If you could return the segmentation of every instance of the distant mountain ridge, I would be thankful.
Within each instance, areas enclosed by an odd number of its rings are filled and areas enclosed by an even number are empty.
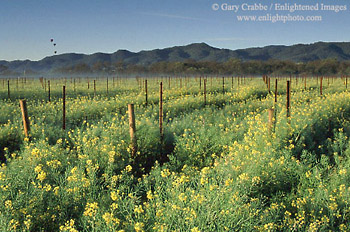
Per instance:
[[[224,62],[233,58],[245,61],[254,60],[260,60],[265,61],[270,59],[283,60],[287,60],[297,62],[305,62],[323,59],[334,58],[340,61],[350,60],[350,42],[319,42],[311,44],[298,44],[290,46],[278,45],[272,45],[264,47],[260,47],[234,50],[214,48],[205,43],[195,43],[184,46],[178,46],[161,49],[157,49],[148,51],[132,52],[125,50],[119,50],[113,54],[101,53],[95,53],[90,55],[71,53],[64,54],[47,57],[38,61],[23,60],[25,61],[7,61],[1,60],[0,65],[7,66],[9,70],[22,73],[25,70],[30,70],[36,72],[51,72],[60,68],[67,67],[83,63],[91,66],[98,62],[107,62],[111,63],[122,62],[125,64],[134,64],[146,66],[162,61],[167,62],[182,62],[190,59],[196,61],[209,61]]]

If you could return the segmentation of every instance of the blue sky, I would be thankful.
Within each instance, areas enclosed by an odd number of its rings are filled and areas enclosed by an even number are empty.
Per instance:
[[[125,49],[136,52],[142,50],[147,50],[203,42],[215,47],[233,49],[281,44],[288,45],[321,41],[350,41],[349,19],[350,3],[345,0],[298,0],[292,1],[278,0],[154,0],[30,0],[0,0],[0,60],[11,60],[24,59],[39,60],[47,56],[53,55],[55,50],[60,54],[72,52],[89,54],[97,52],[112,53],[120,49]],[[273,10],[269,11],[240,11],[236,13],[229,11],[222,11],[221,6],[224,2],[230,5],[236,5],[260,3],[269,7],[274,3],[321,4],[346,5],[348,10],[337,13],[330,11],[282,12]],[[269,14],[313,16],[317,15],[322,16],[322,22],[279,22],[275,23],[267,22],[241,22],[237,21],[237,15],[265,15]],[[211,6],[216,3],[221,7],[215,12]],[[52,37],[57,44],[56,48],[49,42]]]

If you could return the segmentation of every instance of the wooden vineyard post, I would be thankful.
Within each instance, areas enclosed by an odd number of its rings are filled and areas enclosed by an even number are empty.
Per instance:
[[[131,144],[131,156],[134,158],[137,152],[137,143],[136,132],[135,119],[134,108],[134,104],[128,104],[129,123],[129,128]]]
[[[63,101],[63,112],[62,127],[64,131],[66,128],[66,86],[63,86],[63,99],[62,97]]]
[[[287,100],[286,106],[287,112],[287,118],[290,118],[290,81],[287,81],[287,94],[286,92]]]
[[[76,82],[75,77],[73,81],[73,87],[75,93],[76,90]]]
[[[8,98],[10,101],[10,80],[8,80]]]
[[[226,78],[222,77],[222,81],[223,95],[225,92],[225,79]]]
[[[275,79],[275,103],[277,103],[277,99],[278,89],[278,79]]]
[[[274,116],[274,109],[268,109],[268,130],[270,134],[271,134],[273,126],[275,121]]]
[[[112,86],[114,90],[115,84],[115,77],[113,75],[113,79],[112,83],[113,81]]]
[[[200,78],[199,85],[201,91],[202,81],[202,77],[200,75]]]
[[[90,86],[89,83],[89,78],[88,80],[88,90]]]
[[[44,89],[43,78],[44,77],[40,77],[39,80],[43,89]]]
[[[271,93],[270,88],[270,78],[269,76],[267,80],[268,82],[268,93]]]
[[[346,83],[346,90],[347,88],[347,75],[345,79],[346,81],[345,80]]]
[[[206,105],[206,81],[208,80],[204,79],[204,105]]]
[[[307,86],[306,81],[307,83],[307,77],[305,75],[304,80],[304,89],[306,92]]]
[[[48,101],[51,102],[50,96],[51,98],[50,93],[50,80],[48,80]]]
[[[94,96],[96,96],[96,80],[94,80]]]
[[[147,107],[148,104],[148,92],[147,79],[145,81],[145,103]]]
[[[322,87],[323,80],[323,77],[321,77],[320,80],[320,94],[322,97],[322,89],[323,85]]]
[[[106,85],[106,87],[107,95],[109,91],[108,86],[108,78],[107,76]]]
[[[28,116],[26,101],[27,100],[20,100],[20,106],[22,114],[22,117],[24,129],[24,133],[26,137],[29,137],[30,128],[30,124]]]
[[[160,139],[160,152],[162,156],[163,135],[163,83],[161,82],[160,81],[159,98],[159,123]]]

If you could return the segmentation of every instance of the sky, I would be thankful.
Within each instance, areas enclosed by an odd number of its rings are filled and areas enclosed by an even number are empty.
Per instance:
[[[45,57],[54,55],[55,50],[57,54],[72,53],[79,53],[90,54],[98,52],[112,53],[120,49],[125,49],[135,52],[204,42],[214,47],[231,49],[235,49],[273,45],[290,45],[302,43],[308,44],[320,41],[350,41],[349,18],[350,2],[346,0],[296,0],[292,1],[280,0],[131,0],[0,0],[0,60],[39,60]],[[283,5],[288,3],[292,5],[299,4],[310,8],[293,12],[275,8],[276,4]],[[260,21],[240,21],[238,17],[244,16],[261,17]],[[265,21],[280,16],[290,17],[284,22],[277,22]],[[338,6],[342,9],[338,13],[332,8],[323,9],[320,4]],[[235,5],[239,9],[235,13]],[[49,41],[54,38],[53,44]],[[300,21],[302,16],[304,21]]]

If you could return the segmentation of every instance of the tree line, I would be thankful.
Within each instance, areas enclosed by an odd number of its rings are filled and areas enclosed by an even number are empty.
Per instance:
[[[80,64],[69,67],[60,68],[55,71],[65,73],[80,73],[131,74],[171,74],[175,75],[186,74],[204,74],[213,75],[217,74],[228,75],[291,75],[301,75],[305,74],[318,75],[350,75],[350,61],[338,61],[335,59],[330,59],[311,61],[302,63],[298,63],[290,61],[271,60],[265,61],[254,60],[250,61],[244,61],[237,59],[231,59],[225,62],[205,61],[199,61],[189,60],[182,62],[159,62],[149,65],[127,64],[122,61],[112,64],[108,62],[97,62],[90,66],[86,64]]]
[[[52,71],[52,73],[66,74],[89,74],[93,73],[100,74],[116,75],[123,74],[127,75],[134,74],[144,74],[153,75],[157,74],[180,75],[260,75],[350,75],[350,61],[338,61],[335,59],[328,59],[297,63],[292,61],[271,60],[265,61],[256,60],[244,61],[237,59],[231,59],[225,62],[188,60],[181,62],[159,62],[148,65],[131,64],[121,61],[114,63],[99,61],[91,65],[83,63],[66,67],[57,68]],[[12,73],[6,66],[2,65],[0,67],[0,74],[4,75]],[[29,69],[26,73],[30,73]]]

